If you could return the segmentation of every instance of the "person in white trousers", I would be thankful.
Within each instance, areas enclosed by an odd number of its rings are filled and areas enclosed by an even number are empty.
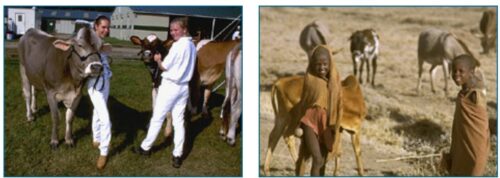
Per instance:
[[[173,20],[170,24],[170,34],[175,41],[172,46],[168,54],[162,62],[160,54],[155,54],[154,59],[158,64],[159,68],[163,70],[161,86],[159,86],[157,98],[153,111],[153,115],[150,121],[150,125],[146,137],[138,148],[133,151],[142,155],[150,155],[150,150],[159,133],[166,116],[167,112],[171,112],[173,121],[174,133],[174,147],[173,151],[172,166],[176,168],[180,167],[182,163],[182,156],[185,137],[184,114],[189,96],[189,88],[188,84],[192,77],[196,60],[196,49],[188,32],[188,22],[186,17],[181,17]]]
[[[111,124],[108,110],[107,105],[107,100],[109,95],[110,85],[110,80],[112,73],[108,62],[107,55],[101,53],[100,56],[103,67],[102,75],[95,77],[89,79],[87,83],[87,90],[93,105],[94,106],[92,120],[93,146],[100,149],[100,155],[97,161],[97,168],[102,170],[105,166],[107,161],[107,156],[110,142],[111,138]],[[110,20],[105,16],[99,16],[94,23],[94,29],[96,33],[100,38],[104,38],[109,34],[109,30]]]

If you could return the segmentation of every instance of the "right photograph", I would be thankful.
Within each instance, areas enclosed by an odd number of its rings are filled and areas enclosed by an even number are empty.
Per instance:
[[[285,7],[281,6],[259,6],[260,72],[259,169],[262,176],[498,176],[497,161],[497,104],[497,49],[497,13],[498,6],[374,6],[324,6],[320,7],[304,6]]]

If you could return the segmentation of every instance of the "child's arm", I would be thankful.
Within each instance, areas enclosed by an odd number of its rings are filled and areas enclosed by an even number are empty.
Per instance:
[[[477,95],[476,91],[472,91],[468,98],[469,100],[476,104],[477,104]]]

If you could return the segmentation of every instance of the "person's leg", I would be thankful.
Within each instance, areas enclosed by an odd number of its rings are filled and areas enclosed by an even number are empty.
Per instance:
[[[323,167],[324,163],[324,159],[322,155],[322,154],[318,137],[311,127],[302,124],[301,126],[303,130],[303,139],[305,146],[309,151],[313,158],[311,170],[311,176],[320,176],[320,169]]]
[[[104,81],[104,87],[102,91],[102,97],[101,102],[102,100],[101,106],[97,109],[99,117],[100,140],[100,146],[99,144],[100,153],[102,156],[106,156],[108,154],[108,150],[111,138],[111,125],[108,108],[107,107],[107,99],[109,95],[109,80],[105,80],[107,81]]]
[[[141,148],[144,150],[150,150],[161,128],[166,115],[172,108],[177,98],[176,96],[178,88],[179,87],[166,80],[163,80],[161,85],[160,85],[155,106],[153,110],[153,115],[150,121],[150,124],[147,135],[141,144]]]
[[[87,85],[87,89],[89,96],[94,108],[92,114],[92,128],[93,142],[94,146],[98,147],[97,146],[97,144],[100,143],[100,131],[98,121],[98,115],[96,107],[93,101],[98,99],[99,97],[97,90],[95,90],[93,86],[96,81],[96,79],[94,78],[90,78],[88,81]]]
[[[181,157],[183,153],[183,147],[185,139],[185,134],[184,115],[187,103],[189,96],[189,90],[187,85],[183,86],[181,86],[182,89],[180,90],[179,97],[173,109],[172,113],[172,117],[173,121],[172,122],[174,130],[174,145],[173,156],[177,157]]]

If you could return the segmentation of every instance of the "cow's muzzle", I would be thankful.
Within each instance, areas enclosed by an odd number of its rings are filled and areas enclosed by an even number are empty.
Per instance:
[[[98,76],[102,73],[103,67],[102,63],[98,62],[93,62],[91,63],[87,66],[85,70],[85,74],[87,74],[87,76],[91,76],[94,77]]]

